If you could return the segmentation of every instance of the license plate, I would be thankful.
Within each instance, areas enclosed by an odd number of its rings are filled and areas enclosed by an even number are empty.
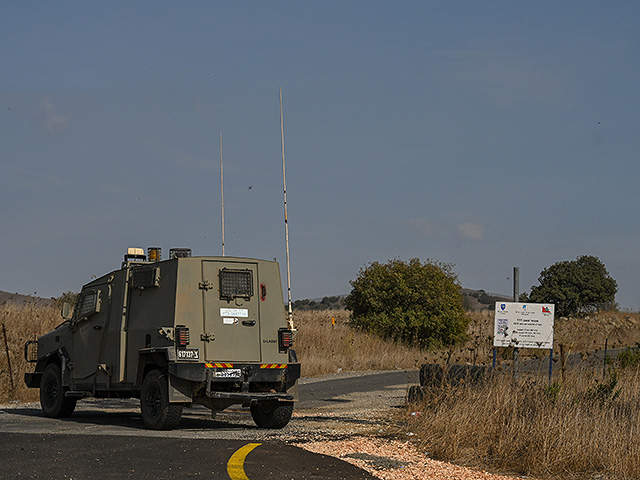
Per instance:
[[[241,375],[241,369],[219,369],[214,372],[214,377],[219,378],[239,378]]]
[[[178,360],[185,360],[198,361],[200,358],[200,350],[197,348],[193,349],[181,349],[177,350],[177,356]]]

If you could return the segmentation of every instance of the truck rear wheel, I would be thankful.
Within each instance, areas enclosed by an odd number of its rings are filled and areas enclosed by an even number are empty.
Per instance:
[[[280,429],[286,426],[289,422],[292,416],[293,410],[293,403],[291,402],[284,403],[278,402],[266,402],[252,405],[250,408],[252,417],[256,425],[261,428],[276,429]]]
[[[160,370],[152,370],[144,379],[141,390],[140,399],[142,417],[145,427],[156,430],[168,430],[172,429],[178,425],[182,416],[183,406],[169,403],[168,390],[168,374]]]
[[[55,364],[50,364],[45,369],[41,380],[40,391],[40,403],[45,416],[52,418],[65,418],[70,416],[75,409],[77,398],[65,397],[65,394],[68,389],[62,385],[62,374],[59,366]]]

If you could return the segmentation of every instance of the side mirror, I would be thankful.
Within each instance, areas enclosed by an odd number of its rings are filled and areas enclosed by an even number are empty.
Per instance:
[[[71,317],[71,310],[72,310],[71,306],[68,302],[64,302],[62,306],[61,316],[66,320],[69,320]]]

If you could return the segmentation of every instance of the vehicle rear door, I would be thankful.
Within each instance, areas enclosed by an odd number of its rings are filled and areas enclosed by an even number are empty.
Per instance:
[[[257,362],[261,361],[260,340],[260,323],[258,311],[258,263],[242,262],[223,262],[202,260],[202,284],[207,286],[203,291],[204,319],[204,337],[208,339],[205,343],[205,361],[210,362]]]

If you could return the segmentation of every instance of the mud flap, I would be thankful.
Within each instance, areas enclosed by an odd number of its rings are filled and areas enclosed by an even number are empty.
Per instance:
[[[169,375],[169,403],[192,403],[192,383],[188,380],[181,379],[172,375]]]

